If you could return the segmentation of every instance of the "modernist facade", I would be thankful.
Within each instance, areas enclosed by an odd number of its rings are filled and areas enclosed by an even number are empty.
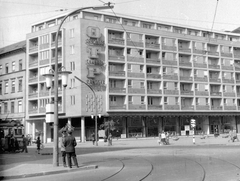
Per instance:
[[[162,130],[169,131],[174,134],[183,135],[194,134],[190,125],[190,119],[196,119],[196,134],[205,134],[224,133],[232,129],[240,130],[240,84],[240,34],[225,32],[212,32],[202,29],[163,23],[158,21],[143,19],[121,15],[117,17],[109,13],[99,13],[91,11],[85,11],[70,17],[63,25],[60,39],[56,40],[55,37],[57,28],[63,16],[42,21],[32,25],[32,32],[27,35],[27,71],[26,76],[27,80],[26,91],[26,131],[30,134],[42,133],[44,141],[52,142],[53,122],[47,123],[45,119],[45,105],[54,99],[53,89],[47,90],[43,74],[54,68],[55,56],[54,41],[59,41],[59,59],[58,63],[59,67],[63,66],[72,72],[69,78],[69,84],[65,89],[61,85],[61,80],[59,76],[59,96],[58,100],[59,110],[59,127],[63,126],[69,121],[76,129],[74,133],[77,138],[84,137],[89,137],[89,132],[95,128],[91,117],[95,112],[94,96],[87,86],[78,81],[74,76],[76,76],[87,83],[97,92],[97,110],[101,117],[100,122],[109,119],[117,120],[118,130],[122,137],[141,136],[139,137],[156,136]]]
[[[10,45],[0,49],[0,118],[1,120],[0,125],[0,129],[5,133],[0,136],[5,136],[12,133],[16,135],[23,135],[24,131],[21,126],[25,121],[25,82],[26,78],[25,77],[26,71],[25,67],[26,49],[26,40],[18,43]],[[19,123],[19,125],[16,125],[16,129],[12,130],[12,126],[14,126],[14,123]],[[14,133],[11,131],[16,131]]]

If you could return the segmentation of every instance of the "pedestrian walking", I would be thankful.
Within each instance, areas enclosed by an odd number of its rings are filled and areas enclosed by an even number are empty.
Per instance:
[[[112,146],[112,135],[113,134],[109,133],[108,138],[108,146]]]
[[[95,134],[96,133],[92,132],[91,137],[93,145],[95,145]]]
[[[23,140],[22,145],[23,143],[22,148],[22,152],[26,151],[24,152],[27,153],[28,153],[27,144],[28,144],[28,140],[23,134],[22,136]]]
[[[80,167],[78,165],[78,163],[75,152],[75,147],[77,144],[76,140],[74,136],[72,136],[72,132],[70,131],[68,131],[68,136],[66,136],[63,142],[65,147],[65,150],[67,155],[68,167],[71,168],[72,168],[71,158],[72,158],[74,163],[76,167]]]
[[[36,140],[37,148],[37,153],[40,154],[40,150],[41,142],[40,137],[37,137],[37,142]]]
[[[164,131],[162,131],[161,136],[161,142],[162,144],[166,144],[167,145],[166,139],[166,135]]]
[[[61,151],[63,164],[64,167],[67,167],[66,162],[66,150],[64,144],[64,143],[66,136],[66,132],[64,129],[62,132],[61,145],[60,143],[61,147]]]
[[[239,141],[235,128],[232,133],[232,142],[236,141],[235,140]]]

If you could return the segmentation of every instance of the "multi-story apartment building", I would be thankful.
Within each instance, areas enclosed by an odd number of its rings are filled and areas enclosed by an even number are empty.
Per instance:
[[[0,128],[3,134],[0,136],[5,136],[12,133],[16,135],[16,134],[20,135],[24,134],[22,125],[24,124],[25,118],[25,77],[26,72],[25,68],[26,52],[26,41],[22,41],[0,49],[0,117],[1,121],[0,124]],[[16,129],[11,129],[14,124]],[[14,133],[11,131],[15,131]]]
[[[57,17],[36,23],[32,25],[32,32],[27,35],[27,58],[26,113],[28,133],[32,134],[42,132],[44,141],[52,141],[52,123],[45,123],[45,107],[47,103],[53,100],[54,94],[53,89],[47,91],[43,74],[48,73],[50,68],[54,68],[55,56],[55,46],[54,42],[59,40],[59,63],[59,67],[64,66],[73,73],[69,77],[69,84],[65,89],[61,85],[61,78],[59,78],[59,96],[58,100],[59,110],[59,128],[70,122],[75,128],[76,137],[88,137],[90,129],[94,129],[94,123],[91,116],[96,110],[93,94],[86,85],[80,83],[74,76],[78,77],[89,84],[97,93],[97,110],[101,117],[98,122],[108,119],[116,120],[121,137],[140,136],[144,137],[151,136],[157,136],[159,131],[163,130],[172,132],[179,135],[193,134],[190,125],[190,119],[196,119],[196,134],[211,134],[228,132],[230,128],[240,130],[240,88],[238,84],[240,80],[240,35],[235,33],[210,31],[199,28],[182,26],[158,21],[120,15],[117,17],[109,13],[100,13],[92,11],[84,11],[79,14],[72,15],[63,25],[60,38],[56,40],[55,36],[58,25],[64,16]],[[81,131],[86,129],[86,134]]]

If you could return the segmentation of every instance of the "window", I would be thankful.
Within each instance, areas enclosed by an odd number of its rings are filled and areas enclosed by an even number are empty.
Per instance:
[[[130,55],[131,53],[131,49],[127,49],[127,54]]]
[[[74,54],[74,45],[70,45],[70,54]]]
[[[49,35],[44,35],[40,37],[40,44],[48,44],[49,42]]]
[[[147,73],[152,73],[152,68],[151,67],[147,67]]]
[[[147,89],[150,89],[151,90],[153,85],[152,82],[147,82]]]
[[[137,23],[136,22],[132,22],[132,26],[136,26]]]
[[[116,86],[116,80],[110,80],[110,86],[111,88],[115,88]]]
[[[111,105],[115,105],[116,103],[116,96],[110,96],[110,103]]]
[[[19,62],[19,71],[21,71],[23,67],[22,63],[22,59],[20,59]]]
[[[74,62],[70,62],[70,67],[71,71],[74,71],[75,69],[75,62],[73,61]]]
[[[18,91],[21,92],[22,92],[22,84],[23,80],[21,79],[19,79],[18,82]]]
[[[48,66],[44,66],[46,67],[41,67],[40,70],[40,75],[48,74],[50,69],[50,67]]]
[[[227,105],[227,102],[225,98],[224,101],[224,105]]]
[[[73,79],[75,78],[71,79],[71,86],[69,87],[74,88],[75,86],[75,79]]]
[[[133,104],[133,97],[131,96],[128,97],[128,102],[129,104]]]
[[[14,102],[11,102],[11,113],[14,113]]]
[[[128,87],[131,88],[132,88],[132,80],[128,80]]]
[[[142,65],[140,65],[140,72],[143,72],[144,66]]]
[[[196,105],[199,105],[199,98],[196,98],[195,101],[196,101]]]
[[[8,63],[6,63],[5,66],[5,73],[7,74],[9,71]]]
[[[8,93],[8,82],[5,82],[5,94]]]
[[[132,65],[130,64],[128,64],[128,72],[131,72],[132,70]]]
[[[148,97],[148,105],[153,105],[153,98],[152,97]]]
[[[145,97],[143,96],[141,96],[141,104],[142,104],[146,103],[143,101],[145,101]]]
[[[127,19],[126,21],[125,19],[123,22],[124,25],[127,25],[128,23]]]
[[[44,60],[49,58],[49,51],[44,51],[40,52],[40,60]]]
[[[206,99],[205,102],[206,100],[206,105],[209,105],[209,102],[207,97]]]
[[[6,114],[8,111],[8,103],[6,102],[4,102],[4,113]]]
[[[73,38],[74,36],[74,29],[70,29],[70,38]]]
[[[226,92],[226,87],[227,86],[223,85],[223,92]]]
[[[163,88],[166,89],[167,89],[167,82],[164,82],[163,84]]]
[[[198,84],[195,84],[195,89],[197,92],[199,85]]]
[[[175,90],[178,90],[178,83],[176,81],[174,84]]]
[[[168,97],[164,97],[164,104],[168,104]]]
[[[71,96],[71,105],[75,105],[75,96],[73,96],[75,95]]]
[[[163,74],[166,74],[166,67],[163,67]]]
[[[22,111],[22,100],[19,100],[18,103],[18,112],[21,113]]]
[[[12,80],[12,91],[10,92],[15,93],[15,80]]]
[[[175,104],[178,105],[179,103],[179,102],[178,99],[179,101],[178,97],[175,97]]]
[[[153,29],[153,25],[149,24],[143,23],[143,28],[152,29]]]
[[[2,95],[2,82],[0,82],[0,95]]]
[[[16,61],[12,62],[12,71],[15,71],[15,62]]]

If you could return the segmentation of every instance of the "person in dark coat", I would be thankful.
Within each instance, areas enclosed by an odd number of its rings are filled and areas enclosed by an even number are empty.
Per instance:
[[[95,144],[95,134],[96,133],[92,132],[91,137],[93,145]]]
[[[22,152],[26,151],[24,152],[27,153],[28,153],[27,145],[28,143],[28,139],[23,135],[22,134],[23,142]]]
[[[65,148],[66,153],[67,155],[68,167],[71,168],[72,168],[71,158],[72,158],[74,163],[77,168],[78,166],[79,168],[78,163],[75,152],[75,146],[77,145],[76,140],[74,136],[72,136],[72,132],[70,131],[68,131],[68,135],[63,141]]]
[[[63,165],[65,167],[67,167],[66,162],[66,149],[64,145],[64,141],[66,136],[66,131],[64,130],[62,131],[61,146],[61,150]]]
[[[37,147],[37,153],[40,154],[40,150],[41,142],[40,137],[37,137],[37,143],[36,141]]]

